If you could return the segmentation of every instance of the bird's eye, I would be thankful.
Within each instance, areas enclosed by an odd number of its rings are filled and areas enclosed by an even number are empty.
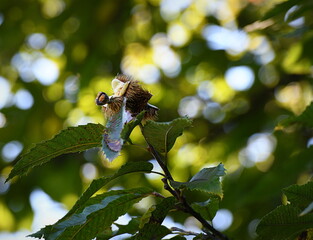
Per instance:
[[[99,92],[97,95],[97,96],[95,100],[96,104],[99,105],[105,105],[109,100],[109,98],[107,94],[103,92]]]

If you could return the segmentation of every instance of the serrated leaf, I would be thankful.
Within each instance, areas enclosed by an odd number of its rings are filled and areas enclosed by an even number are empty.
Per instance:
[[[121,137],[121,133],[123,129],[124,125],[126,121],[126,112],[125,107],[126,103],[126,99],[125,98],[122,106],[118,113],[115,113],[117,114],[111,116],[107,121],[104,132],[103,136],[102,145],[102,149],[106,157],[110,162],[114,160],[118,156],[120,151],[121,151],[123,144],[123,140]]]
[[[104,186],[111,181],[123,175],[138,172],[142,172],[149,173],[153,169],[153,165],[149,162],[140,161],[138,162],[128,162],[119,169],[113,176],[107,177],[102,177],[98,179],[92,181],[90,185],[75,204],[72,208],[61,220],[63,220],[71,215],[79,208],[84,205],[87,200],[94,194]]]
[[[192,203],[192,208],[197,212],[205,219],[211,221],[213,221],[212,220],[216,214],[217,210],[219,209],[219,205],[220,199],[215,197],[211,197],[211,198],[204,202],[198,202]]]
[[[132,234],[136,233],[138,231],[139,227],[140,220],[137,216],[136,218],[132,218],[128,223],[127,225],[115,224],[119,229],[117,231],[114,235],[115,236],[120,235],[125,233]]]
[[[123,175],[138,172],[144,172],[149,173],[153,169],[153,165],[149,162],[145,162],[141,161],[139,162],[128,162],[119,169],[113,176],[107,177],[103,177],[92,181],[90,185],[74,205],[72,208],[64,217],[60,219],[57,223],[64,221],[69,218],[79,209],[86,204],[87,201],[99,190],[108,183],[113,180]],[[32,234],[33,237],[35,237],[39,238],[44,235],[50,233],[53,226],[49,225],[42,229],[36,233]]]
[[[125,125],[121,133],[121,138],[125,140],[125,141],[129,140],[129,135],[130,137],[131,133],[135,127],[139,125],[143,119],[145,114],[145,111],[142,111],[141,113],[137,115],[135,119]]]
[[[157,239],[161,239],[165,236],[171,233],[171,231],[165,227],[161,225],[164,219],[170,210],[173,209],[174,205],[176,201],[174,197],[169,197],[164,199],[160,202],[160,203],[156,205],[154,210],[148,215],[152,215],[151,216],[148,222],[139,230],[138,234],[136,234],[135,238],[136,240]]]
[[[279,126],[286,127],[291,125],[295,123],[299,123],[304,125],[308,127],[313,127],[313,102],[298,116],[292,116],[287,118],[283,120],[279,123]]]
[[[268,214],[262,218],[260,222],[257,227],[257,233],[261,239],[282,240],[282,239],[287,240],[292,240],[302,232],[308,229],[313,227],[313,214],[308,214],[303,216],[299,216],[301,210],[298,208],[291,205],[284,205],[278,207]]]
[[[86,125],[82,125],[75,127],[70,127],[62,131],[56,135],[51,139],[37,144],[27,152],[21,156],[21,158],[14,166],[7,180],[7,181],[18,175],[21,176],[27,173],[31,169],[35,167],[43,164],[56,157],[64,154],[83,151],[92,148],[101,146],[101,138],[104,128],[104,126],[100,124],[94,124],[90,123]]]
[[[82,206],[76,210],[74,214],[62,221],[60,221],[53,225],[49,232],[42,233],[45,239],[54,240],[56,239],[61,240],[69,240],[73,239],[78,240],[83,240],[92,239],[103,232],[106,229],[120,216],[126,213],[133,204],[138,202],[145,197],[146,197],[153,192],[147,188],[134,188],[136,189],[110,191],[91,198]],[[29,236],[38,237],[38,233]]]
[[[209,168],[205,168],[200,171],[188,182],[182,182],[170,181],[172,187],[176,188],[186,188],[190,190],[196,190],[203,191],[207,193],[221,197],[223,196],[222,188],[220,180],[220,177],[225,175],[225,169],[223,165],[224,164],[220,164],[216,167]]]
[[[143,133],[146,138],[151,145],[159,152],[162,153],[166,153],[170,151],[174,144],[177,138],[178,137],[182,135],[184,129],[187,127],[191,126],[192,122],[193,121],[186,117],[184,118],[178,118],[170,122],[159,122],[149,121],[144,125],[143,129]]]
[[[288,201],[294,205],[295,205],[301,208],[301,209],[306,208],[312,201],[313,203],[313,182],[308,182],[307,184],[301,185],[292,185],[288,187],[283,189],[283,193],[287,196]]]

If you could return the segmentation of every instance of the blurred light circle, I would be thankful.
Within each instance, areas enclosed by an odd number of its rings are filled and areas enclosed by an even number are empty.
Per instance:
[[[10,94],[11,86],[7,79],[4,78],[0,76],[0,109],[4,107],[8,101],[10,97]]]
[[[56,63],[46,58],[40,58],[36,60],[35,60],[32,65],[32,70],[35,76],[41,84],[46,85],[50,85],[56,81],[59,76],[59,71],[58,67]]]
[[[219,210],[218,210],[215,216],[212,221],[214,228],[215,228],[220,231],[223,231],[229,228],[231,225],[233,221],[233,216],[231,212],[229,210],[225,209],[221,209]]]
[[[86,179],[91,180],[95,178],[96,178],[97,174],[97,169],[94,165],[90,163],[87,163],[82,166],[82,171],[83,175]]]
[[[190,0],[162,0],[160,5],[160,9],[161,15],[164,20],[169,21],[174,19],[179,15],[180,11],[181,11],[186,8],[190,5],[192,1]]]
[[[197,92],[199,97],[204,100],[209,100],[213,95],[213,90],[214,92],[213,85],[211,82],[207,81],[203,81],[198,87]]]
[[[235,90],[240,91],[244,91],[250,89],[254,82],[254,78],[255,78],[253,71],[249,67],[245,66],[238,66],[230,68],[226,71],[226,72],[225,76],[227,84],[232,88]]]
[[[191,118],[195,118],[195,117],[199,116],[200,110],[202,109],[203,105],[202,101],[197,98],[192,96],[188,96],[188,97],[183,98],[180,102],[178,110],[180,116],[187,116]]]
[[[6,118],[4,114],[0,112],[0,128],[4,127],[6,124]]]
[[[166,76],[170,77],[174,77],[178,75],[181,69],[181,65],[179,57],[175,53],[172,49],[167,46],[167,45],[160,44],[154,47],[153,61],[161,68]]]
[[[47,42],[47,39],[45,35],[41,33],[34,33],[30,35],[29,36],[27,40],[27,43],[31,48],[36,49],[40,49],[44,48]]]
[[[51,42],[50,40],[45,48],[45,51],[50,55],[53,57],[57,57],[61,56],[64,50],[64,45],[62,41],[58,40],[51,40]]]
[[[9,182],[5,182],[6,179],[4,177],[0,176],[0,195],[3,194],[5,194],[9,188],[10,186]]]
[[[173,46],[180,47],[184,45],[189,41],[190,37],[190,33],[188,29],[181,24],[171,24],[168,30],[168,37]]]
[[[4,20],[4,16],[1,12],[0,14],[0,26],[3,22]]]
[[[146,65],[139,69],[139,73],[138,78],[142,81],[148,84],[152,84],[158,82],[160,78],[160,72],[158,68],[154,65],[150,64],[146,64]]]
[[[2,155],[3,159],[7,162],[10,162],[14,160],[21,152],[23,148],[23,144],[18,141],[12,141],[4,145],[4,147],[2,149]]]
[[[207,25],[209,26],[204,27],[202,32],[202,36],[206,39],[207,42],[209,47],[214,50],[226,50],[229,54],[233,55],[237,55],[247,50],[248,49],[250,40],[248,35],[246,32],[236,29],[230,29],[222,27],[215,25]]]
[[[266,160],[272,153],[276,147],[276,139],[273,135],[266,133],[256,133],[258,134],[254,134],[249,138],[248,143],[248,145],[245,151],[246,155],[248,159],[254,162],[261,162]]]
[[[34,102],[34,99],[31,93],[28,91],[24,89],[21,89],[17,91],[15,95],[15,105],[20,109],[24,110],[28,109],[32,107]]]
[[[213,102],[207,103],[203,110],[203,116],[211,122],[214,123],[218,123],[222,121],[224,119],[225,115],[225,114],[220,105],[220,104]]]

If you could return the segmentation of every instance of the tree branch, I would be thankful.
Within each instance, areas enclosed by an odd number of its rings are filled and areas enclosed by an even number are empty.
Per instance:
[[[165,189],[171,193],[183,206],[184,207],[184,211],[190,214],[196,218],[203,226],[205,228],[209,230],[212,234],[206,232],[206,233],[211,239],[216,240],[228,240],[228,237],[223,234],[217,230],[208,222],[197,212],[192,208],[181,193],[182,192],[178,189],[174,189],[168,184],[168,180],[174,180],[171,174],[159,153],[156,150],[149,142],[147,138],[145,136],[143,132],[143,125],[140,123],[139,125],[143,136],[149,148],[148,150],[156,160],[162,169],[165,175],[165,178],[161,179],[164,184],[164,189]]]

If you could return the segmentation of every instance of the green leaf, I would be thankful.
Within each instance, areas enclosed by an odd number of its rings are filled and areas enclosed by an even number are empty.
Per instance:
[[[115,236],[127,233],[129,234],[133,234],[137,232],[139,228],[140,219],[137,216],[136,218],[132,218],[128,223],[127,225],[115,224],[119,229],[118,230],[114,235]]]
[[[170,210],[173,209],[174,205],[176,201],[174,197],[170,197],[163,199],[160,203],[156,205],[153,211],[148,215],[152,215],[151,216],[148,222],[140,229],[138,234],[135,237],[136,240],[157,239],[161,239],[165,236],[171,233],[171,231],[165,227],[161,225],[164,219]]]
[[[279,123],[279,126],[286,127],[292,125],[290,124],[298,123],[302,124],[308,127],[313,127],[313,102],[311,102],[311,104],[298,116],[292,116],[287,118],[283,120]]]
[[[89,199],[84,205],[77,209],[73,215],[62,221],[60,221],[53,225],[49,232],[40,232],[45,239],[54,240],[56,239],[61,240],[72,240],[70,239],[81,240],[92,239],[107,229],[120,216],[126,213],[133,204],[138,202],[145,197],[146,197],[153,192],[149,189],[145,188],[134,188],[136,189],[112,191],[97,195]],[[29,236],[38,237],[38,233]]]
[[[303,185],[292,185],[288,187],[283,189],[283,193],[287,196],[288,201],[302,209],[306,208],[312,201],[313,203],[313,182],[308,182],[307,184]]]
[[[62,131],[51,139],[37,144],[27,152],[21,156],[21,158],[14,166],[7,179],[7,181],[11,179],[16,176],[21,176],[27,173],[30,169],[43,164],[56,157],[64,154],[83,151],[92,148],[101,146],[101,137],[104,130],[104,126],[100,124],[96,124],[88,123],[90,124],[74,127],[70,127]]]
[[[287,240],[292,240],[302,232],[308,229],[313,227],[313,214],[309,214],[302,216],[298,216],[302,211],[298,208],[291,205],[284,205],[278,207],[268,214],[262,218],[260,222],[257,227],[257,232],[261,239],[282,240],[282,239]]]
[[[71,215],[79,208],[84,205],[87,200],[94,194],[104,186],[111,181],[123,175],[131,173],[140,172],[144,172],[149,173],[153,169],[153,165],[149,162],[140,161],[138,162],[128,162],[119,169],[113,176],[107,177],[103,177],[92,181],[90,185],[75,204],[72,208],[61,220],[63,220]]]
[[[144,117],[145,113],[145,111],[142,111],[141,113],[136,116],[135,120],[133,120],[125,125],[121,133],[121,138],[125,140],[125,141],[129,140],[129,135],[130,137],[131,133],[135,127],[139,125]]]
[[[58,223],[62,222],[69,218],[79,209],[84,206],[89,199],[99,190],[108,183],[116,178],[126,174],[138,172],[144,172],[149,173],[153,169],[153,165],[149,162],[144,162],[139,161],[141,162],[129,162],[122,166],[113,176],[107,177],[103,177],[92,181],[90,185],[75,204],[74,205],[70,211],[61,219],[56,223]],[[31,236],[39,238],[45,234],[51,232],[51,230],[53,226],[49,225],[34,234]]]
[[[106,157],[110,162],[114,160],[118,156],[120,151],[121,151],[123,144],[123,140],[121,137],[121,133],[123,129],[124,125],[126,121],[126,112],[125,108],[126,104],[126,100],[124,97],[124,101],[122,106],[118,113],[117,113],[109,118],[106,124],[106,127],[104,131],[102,143],[102,149]]]
[[[200,214],[203,218],[207,220],[212,221],[212,220],[216,214],[217,210],[219,209],[219,205],[220,199],[215,197],[211,197],[211,198],[204,202],[198,202],[192,203],[192,208]]]
[[[182,182],[170,181],[172,187],[176,188],[186,188],[190,190],[198,190],[214,195],[221,197],[223,196],[222,188],[220,180],[220,177],[225,175],[225,169],[222,163],[217,166],[218,167],[206,168],[203,169],[195,175],[189,182]]]
[[[147,140],[158,152],[162,153],[166,153],[170,151],[173,146],[175,142],[177,137],[181,136],[185,128],[191,126],[192,122],[193,121],[186,117],[184,118],[178,118],[170,122],[159,122],[149,121],[144,125],[143,129],[143,133]]]

